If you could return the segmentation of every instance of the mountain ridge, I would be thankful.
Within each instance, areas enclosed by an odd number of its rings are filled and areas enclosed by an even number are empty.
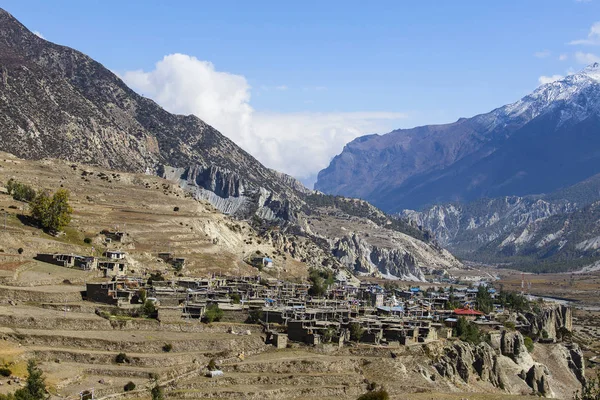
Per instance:
[[[539,87],[532,93],[515,102],[471,118],[462,118],[450,124],[431,125],[393,131],[384,135],[361,137],[347,144],[342,152],[334,158],[328,167],[320,172],[315,188],[326,193],[364,198],[387,212],[398,212],[406,208],[417,209],[439,203],[472,201],[477,198],[546,193],[577,182],[600,172],[595,165],[600,156],[593,151],[598,139],[590,133],[596,130],[600,105],[600,65],[595,63],[578,73]],[[572,158],[557,166],[557,159],[563,155]],[[556,176],[556,181],[540,181],[540,177]],[[542,166],[549,171],[540,170]]]
[[[597,228],[600,224],[600,173],[581,182],[546,195],[512,196],[490,199],[479,199],[470,203],[439,204],[419,211],[405,210],[399,215],[432,232],[438,242],[451,250],[460,257],[474,261],[503,264],[530,271],[543,272],[567,271],[589,266],[600,260],[597,243],[600,233]]]
[[[209,201],[218,211],[250,222],[263,237],[301,261],[310,261],[313,267],[346,268],[352,271],[377,275],[392,275],[398,278],[423,279],[420,268],[431,265],[446,268],[460,267],[461,263],[434,243],[429,243],[418,229],[403,222],[393,222],[390,217],[374,208],[368,212],[377,214],[376,222],[363,216],[364,206],[354,202],[344,203],[343,210],[333,205],[309,205],[308,198],[313,194],[295,179],[267,168],[229,139],[197,117],[170,114],[154,102],[134,92],[117,76],[90,57],[73,49],[51,43],[36,36],[4,10],[0,10],[0,148],[21,158],[37,160],[51,158],[79,162],[115,170],[152,173],[175,183],[196,199]],[[371,232],[370,238],[356,231],[360,225]],[[320,224],[326,218],[329,224]]]

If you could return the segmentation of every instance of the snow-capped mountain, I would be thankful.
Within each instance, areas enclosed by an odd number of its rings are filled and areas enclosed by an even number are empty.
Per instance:
[[[519,196],[546,193],[574,184],[600,172],[600,88],[600,64],[594,63],[581,71],[557,81],[543,85],[516,102],[471,118],[462,118],[453,123],[397,130],[384,135],[371,135],[358,138],[346,145],[342,153],[334,158],[328,168],[320,172],[315,188],[327,193],[363,198],[387,211],[398,212],[406,208],[419,209],[429,205],[453,202],[472,201],[482,197]]]
[[[529,121],[555,109],[561,109],[561,122],[565,122],[571,119],[581,120],[587,117],[591,113],[596,113],[600,111],[600,63],[593,63],[578,73],[569,75],[562,79],[538,87],[535,91],[516,102],[502,107],[487,114],[480,115],[474,118],[481,119],[495,117],[497,124],[508,123],[512,120],[520,119],[524,121]]]

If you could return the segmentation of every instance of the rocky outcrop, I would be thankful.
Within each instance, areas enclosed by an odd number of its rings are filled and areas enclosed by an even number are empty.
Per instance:
[[[571,332],[573,328],[572,309],[566,305],[554,304],[547,305],[544,305],[542,309],[539,313],[530,313],[526,315],[527,320],[531,323],[531,334],[544,339],[556,340],[559,339],[564,331]]]
[[[433,365],[440,375],[452,381],[459,379],[468,384],[475,379],[480,379],[491,384],[495,387],[500,388],[504,388],[507,379],[503,371],[498,362],[498,356],[492,347],[485,342],[476,346],[460,341],[445,347],[441,356]]]
[[[537,344],[534,352],[530,354],[524,344],[524,339],[522,333],[505,330],[501,332],[495,331],[490,332],[489,343],[485,342],[476,345],[460,341],[443,344],[429,344],[425,346],[425,354],[432,359],[432,365],[439,374],[458,387],[466,383],[470,387],[483,383],[513,394],[534,393],[540,396],[554,398],[571,398],[579,383],[585,382],[585,372],[582,352],[576,344]]]
[[[566,200],[545,200],[535,196],[527,197],[512,196],[493,199],[482,199],[471,203],[436,205],[426,208],[421,211],[403,210],[399,215],[413,222],[431,232],[440,244],[462,254],[467,254],[495,240],[508,237],[511,233],[554,215],[568,213],[577,209],[577,204]],[[515,235],[513,242],[521,243],[523,238],[519,241],[519,235]],[[546,241],[559,238],[560,233],[554,238],[546,238]]]
[[[524,339],[521,333],[504,330],[500,335],[499,349],[501,354],[512,359],[516,363],[522,365],[531,364],[532,360],[530,355],[524,343]]]
[[[275,170],[271,170],[285,185],[290,187],[297,191],[297,192],[305,194],[309,194],[313,192],[313,190],[309,189],[302,184],[299,180],[289,175]]]
[[[600,189],[600,175],[596,175],[577,184],[546,195],[521,197],[515,196],[492,199],[483,199],[465,204],[436,205],[420,211],[404,210],[399,216],[425,229],[430,231],[438,242],[458,255],[468,259],[477,261],[506,263],[518,256],[520,267],[537,272],[552,272],[585,266],[584,270],[594,268],[594,263],[600,259],[598,252],[600,245],[600,225],[597,217],[600,207],[598,196]]]
[[[546,367],[540,364],[534,364],[527,372],[524,377],[526,382],[532,389],[535,393],[540,395],[544,397],[548,397],[552,396],[552,392],[549,384],[548,377],[550,373]]]
[[[585,384],[586,380],[585,373],[585,362],[582,350],[577,343],[572,343],[565,346],[567,353],[566,357],[569,368],[577,378],[581,384]]]
[[[377,272],[385,276],[394,277],[410,280],[422,281],[424,278],[423,274],[415,258],[409,252],[396,248],[382,248],[372,245],[368,241],[363,239],[357,234],[353,234],[337,240],[332,247],[332,253],[344,266],[353,271],[370,274]]]

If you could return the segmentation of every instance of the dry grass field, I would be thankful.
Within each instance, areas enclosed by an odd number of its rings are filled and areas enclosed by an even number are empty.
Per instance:
[[[0,187],[12,178],[38,189],[56,190],[62,187],[69,190],[74,211],[72,222],[61,236],[53,237],[28,224],[21,214],[27,214],[27,204],[13,200],[10,196],[0,193],[0,278],[9,276],[20,270],[34,269],[39,272],[40,267],[30,263],[37,252],[62,252],[100,255],[106,248],[125,250],[128,254],[132,271],[161,270],[172,273],[155,255],[162,251],[171,251],[177,256],[186,258],[187,265],[183,273],[190,276],[203,276],[213,273],[256,275],[259,271],[242,261],[259,251],[272,257],[278,274],[291,279],[300,279],[306,276],[307,268],[303,263],[279,254],[272,245],[259,239],[251,227],[218,212],[208,203],[197,201],[186,196],[180,188],[160,178],[146,175],[108,172],[92,167],[51,160],[36,162],[20,160],[6,153],[0,153]],[[105,245],[100,232],[105,229],[126,231],[126,243]],[[84,243],[85,238],[91,238],[91,244]],[[21,255],[16,251],[20,248],[24,249]],[[25,275],[21,281],[29,279]]]

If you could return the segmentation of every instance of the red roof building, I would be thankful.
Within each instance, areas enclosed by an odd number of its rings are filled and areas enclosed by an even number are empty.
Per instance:
[[[468,316],[473,317],[485,315],[481,312],[476,310],[465,308],[456,308],[458,309],[454,309],[453,314],[459,316]]]

